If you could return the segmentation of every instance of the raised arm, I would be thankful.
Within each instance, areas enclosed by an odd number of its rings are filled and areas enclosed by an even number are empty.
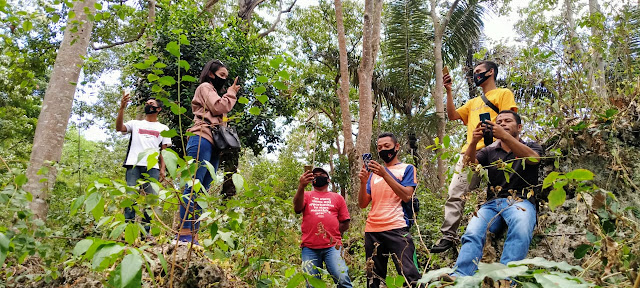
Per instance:
[[[358,200],[359,208],[363,209],[367,207],[371,201],[371,197],[367,192],[367,184],[370,174],[363,165],[360,172],[359,171],[360,185]]]
[[[296,193],[294,196],[293,200],[294,210],[296,213],[300,213],[303,211],[304,207],[304,190],[307,185],[312,182],[314,177],[312,172],[310,171],[305,171],[301,176],[299,180],[299,185]]]
[[[446,105],[447,115],[449,120],[456,120],[461,119],[464,123],[464,118],[463,120],[461,116],[456,110],[456,108],[453,101],[452,88],[452,80],[450,75],[449,74],[445,74],[443,78],[444,86],[446,91],[447,97]]]
[[[123,91],[123,97],[122,97],[116,120],[116,130],[120,132],[127,132],[127,127],[123,124],[124,110],[126,107],[130,97],[129,93],[125,91]]]

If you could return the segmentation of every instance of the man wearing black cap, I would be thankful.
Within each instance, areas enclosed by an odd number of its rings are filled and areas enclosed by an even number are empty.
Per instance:
[[[328,172],[319,166],[310,171],[306,171],[301,175],[297,191],[293,199],[295,213],[302,213],[302,241],[301,245],[302,253],[303,270],[319,279],[321,275],[317,270],[326,264],[326,270],[330,273],[338,287],[352,287],[348,273],[348,269],[342,256],[342,249],[341,234],[349,228],[350,217],[344,199],[340,194],[328,191],[328,185],[330,181]],[[303,191],[310,182],[313,186],[313,191]]]

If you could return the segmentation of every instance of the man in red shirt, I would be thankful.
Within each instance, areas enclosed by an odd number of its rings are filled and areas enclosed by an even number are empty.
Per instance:
[[[293,199],[295,213],[302,213],[302,244],[301,242],[303,268],[305,272],[318,278],[321,276],[317,268],[322,268],[326,263],[326,270],[330,273],[338,287],[348,288],[352,287],[348,273],[348,269],[342,256],[342,243],[341,234],[349,228],[350,217],[343,197],[340,194],[328,191],[329,175],[323,168],[318,167],[301,175],[297,191]],[[313,191],[303,191],[310,182],[313,186]]]

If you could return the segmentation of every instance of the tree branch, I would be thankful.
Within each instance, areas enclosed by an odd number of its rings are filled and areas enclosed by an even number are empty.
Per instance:
[[[220,1],[218,0],[208,0],[204,7],[204,8],[198,15],[198,16],[202,16],[205,12],[211,12],[212,7],[218,2]]]
[[[138,34],[138,35],[132,38],[125,40],[109,44],[102,46],[96,47],[94,42],[91,45],[92,49],[98,51],[96,50],[100,50],[110,48],[121,45],[137,41],[138,40],[143,36],[146,29],[147,24],[144,24],[141,30]]]
[[[259,38],[262,38],[266,36],[270,33],[274,31],[277,25],[281,20],[281,15],[284,13],[290,13],[297,0],[294,0],[289,7],[285,10],[281,10],[278,15],[277,18],[269,29],[259,34]],[[280,2],[280,7],[281,9],[282,2]]]
[[[455,0],[454,2],[447,13],[441,24],[441,28],[443,32],[448,24],[453,13],[455,9],[456,9],[459,2],[459,0]]]

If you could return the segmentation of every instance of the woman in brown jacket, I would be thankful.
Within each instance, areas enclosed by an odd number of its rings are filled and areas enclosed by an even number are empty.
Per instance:
[[[224,86],[229,73],[225,65],[220,60],[211,60],[204,66],[199,79],[200,84],[196,89],[194,97],[191,103],[194,116],[194,125],[186,131],[196,134],[189,137],[186,148],[187,154],[201,163],[196,172],[196,177],[202,185],[201,191],[207,191],[213,179],[204,161],[208,161],[213,167],[216,172],[218,168],[220,151],[216,149],[210,127],[217,125],[226,125],[226,115],[233,107],[237,100],[236,96],[241,87],[237,83],[237,76],[232,85],[222,94]],[[180,218],[181,222],[178,241],[191,242],[198,245],[197,236],[199,225],[198,219],[201,209],[198,204],[193,201],[197,198],[197,191],[192,193],[192,187],[187,187],[183,193],[183,202],[180,206]]]

